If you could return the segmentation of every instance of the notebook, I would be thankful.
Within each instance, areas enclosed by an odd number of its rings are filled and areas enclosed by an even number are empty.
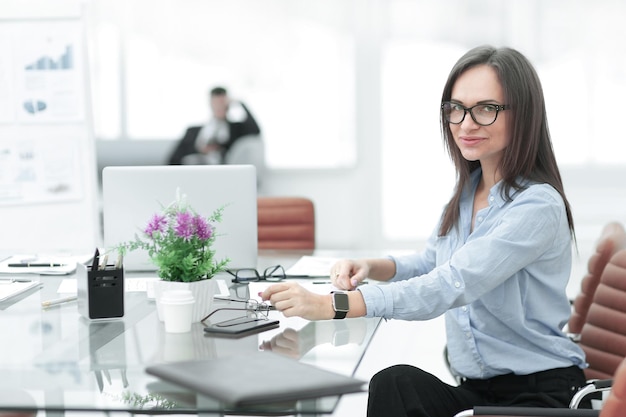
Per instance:
[[[227,404],[240,407],[330,396],[363,391],[365,381],[321,369],[275,353],[258,351],[242,356],[182,362],[158,364],[147,367],[146,372],[167,381],[222,401]]]
[[[197,213],[208,216],[218,208],[225,205],[221,222],[216,224],[217,239],[214,245],[216,260],[230,258],[229,269],[255,268],[257,264],[257,194],[256,169],[251,165],[192,165],[186,166],[117,166],[105,167],[102,174],[103,224],[103,235],[105,248],[111,248],[122,242],[131,240],[144,229],[153,214],[160,212],[162,206],[166,206],[175,200],[177,188],[186,195],[189,203]],[[144,250],[137,250],[127,254],[124,259],[124,268],[128,271],[154,271],[156,268]]]

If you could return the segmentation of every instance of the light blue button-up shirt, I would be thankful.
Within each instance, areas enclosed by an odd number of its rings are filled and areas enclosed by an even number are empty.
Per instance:
[[[576,365],[582,368],[586,366],[583,351],[561,331],[570,316],[570,305],[565,291],[571,268],[571,238],[563,200],[556,190],[548,184],[530,184],[525,190],[514,193],[510,202],[501,193],[501,182],[490,189],[487,207],[477,212],[473,232],[471,228],[474,193],[482,172],[476,170],[472,175],[470,185],[464,192],[461,200],[459,227],[441,238],[436,227],[423,252],[390,258],[396,262],[396,274],[388,285],[372,285],[359,287],[365,301],[368,317],[376,316],[407,320],[423,320],[433,318],[445,313],[448,353],[453,372],[463,377],[481,379],[509,373],[522,375],[545,370]],[[428,335],[424,335],[424,343],[428,343]]]

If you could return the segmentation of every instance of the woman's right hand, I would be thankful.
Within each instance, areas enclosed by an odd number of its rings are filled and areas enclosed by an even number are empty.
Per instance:
[[[336,262],[331,268],[330,273],[331,281],[335,287],[344,290],[352,290],[356,289],[360,282],[361,282],[368,277],[370,271],[370,267],[367,260],[352,260],[346,259]]]

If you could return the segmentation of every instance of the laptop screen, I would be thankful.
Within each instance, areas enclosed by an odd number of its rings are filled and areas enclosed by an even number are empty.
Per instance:
[[[228,269],[257,268],[257,198],[256,171],[253,165],[185,165],[179,166],[112,166],[103,168],[103,230],[104,246],[108,249],[122,242],[133,240],[136,234],[140,235],[153,215],[176,199],[177,190],[186,196],[189,204],[197,213],[207,217],[220,207],[225,206],[221,222],[215,224],[217,238],[214,244],[216,260],[230,258]],[[124,260],[124,268],[129,271],[153,271],[157,268],[150,260],[146,251],[137,250],[127,254]]]

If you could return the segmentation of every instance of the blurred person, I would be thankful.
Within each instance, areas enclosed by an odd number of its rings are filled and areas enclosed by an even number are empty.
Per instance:
[[[211,115],[207,123],[202,126],[192,126],[187,129],[183,137],[178,143],[168,160],[170,165],[192,164],[220,164],[227,163],[229,151],[242,138],[260,135],[260,129],[256,121],[244,103],[230,98],[226,89],[222,87],[215,87],[210,92],[209,96]]]
[[[566,407],[577,390],[587,383],[582,369],[586,367],[584,351],[561,330],[572,313],[566,291],[571,268],[572,246],[575,241],[574,223],[551,143],[542,86],[535,70],[527,58],[514,49],[484,46],[472,49],[459,59],[451,71],[444,87],[440,106],[440,120],[444,143],[456,168],[456,187],[423,251],[407,255],[375,259],[341,260],[331,267],[331,280],[342,292],[315,294],[292,281],[274,284],[259,295],[286,316],[298,316],[311,320],[337,319],[363,316],[408,320],[426,320],[445,314],[448,358],[452,372],[462,381],[458,386],[449,385],[430,373],[411,365],[396,365],[380,371],[369,381],[368,416],[449,417],[478,405]],[[367,277],[387,284],[356,286]],[[414,192],[417,186],[406,184],[407,192]]]

